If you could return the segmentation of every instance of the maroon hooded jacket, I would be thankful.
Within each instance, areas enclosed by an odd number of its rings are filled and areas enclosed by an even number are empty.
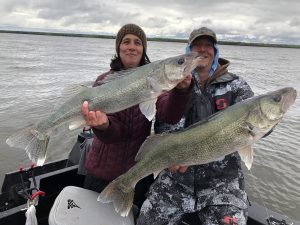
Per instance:
[[[136,105],[122,111],[116,113],[108,114],[108,118],[110,123],[109,127],[103,131],[93,129],[95,136],[89,150],[85,164],[88,174],[106,181],[111,181],[131,168],[135,163],[135,156],[144,140],[150,135],[151,129],[151,123],[141,112],[138,105]],[[174,89],[159,96],[156,105],[157,110],[156,117],[161,121],[172,124],[177,123],[181,118],[190,99],[193,85],[191,84],[190,88],[184,91],[174,88]],[[94,86],[97,86],[99,81],[103,80],[108,75],[113,72],[109,71],[99,76],[95,82]]]

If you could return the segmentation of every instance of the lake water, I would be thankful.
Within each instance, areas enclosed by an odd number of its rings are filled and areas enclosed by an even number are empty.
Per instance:
[[[18,169],[21,163],[25,168],[31,164],[23,150],[11,148],[4,143],[8,136],[18,129],[31,124],[47,116],[61,100],[61,92],[66,85],[90,81],[94,81],[97,75],[108,70],[110,61],[114,53],[114,40],[106,39],[11,34],[0,33],[0,150],[0,184],[2,184],[5,173]],[[222,45],[220,48],[221,56],[231,61],[230,71],[244,77],[252,88],[256,95],[287,86],[293,86],[298,92],[297,100],[271,135],[254,145],[254,164],[250,172],[245,169],[249,198],[277,212],[282,213],[295,220],[300,220],[299,208],[300,204],[300,102],[300,49],[271,48],[236,46],[228,46]],[[76,138],[77,131],[72,133],[64,129],[58,132],[49,145],[47,162],[67,157]],[[183,53],[184,43],[148,42],[149,56],[152,61]]]

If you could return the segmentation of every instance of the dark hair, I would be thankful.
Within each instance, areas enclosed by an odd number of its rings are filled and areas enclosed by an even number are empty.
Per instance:
[[[110,65],[111,69],[115,71],[119,71],[124,69],[124,66],[119,55],[117,53],[112,59]],[[140,62],[139,66],[142,66],[146,64],[150,63],[150,60],[145,52],[143,51],[142,57]]]

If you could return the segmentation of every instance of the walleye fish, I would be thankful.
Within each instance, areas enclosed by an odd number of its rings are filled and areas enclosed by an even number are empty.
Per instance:
[[[209,163],[234,152],[238,151],[249,170],[253,161],[253,150],[251,146],[253,144],[270,131],[282,118],[290,106],[294,103],[297,93],[295,89],[291,88],[284,88],[279,90],[255,97],[236,104],[210,117],[206,121],[196,123],[185,129],[174,133],[154,135],[147,138],[141,147],[136,157],[137,163],[128,171],[111,182],[99,195],[98,200],[103,203],[113,202],[116,211],[123,216],[127,216],[131,208],[134,194],[134,187],[139,180],[153,173],[157,174],[162,170],[171,166],[180,164],[185,165],[196,165]]]
[[[47,148],[50,138],[51,131],[56,127],[68,121],[70,130],[78,128],[86,123],[81,113],[81,107],[84,101],[88,100],[90,110],[101,110],[107,113],[112,113],[117,112],[138,104],[142,113],[150,120],[154,117],[156,110],[155,104],[158,96],[164,91],[170,90],[187,77],[198,64],[202,58],[196,53],[190,53],[161,60],[133,69],[113,74],[106,79],[102,85],[92,88],[86,88],[74,96],[45,119],[32,126],[30,126],[15,133],[6,140],[7,144],[12,147],[23,148],[31,160],[39,166],[44,164],[46,157]]]

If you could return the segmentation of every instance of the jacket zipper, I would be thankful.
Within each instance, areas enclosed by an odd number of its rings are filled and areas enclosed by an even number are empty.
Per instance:
[[[129,110],[129,125],[128,132],[126,136],[126,144],[125,151],[123,157],[124,165],[123,167],[124,173],[127,166],[127,159],[129,147],[129,141],[130,143],[129,139],[132,134],[132,130],[133,124],[132,125],[133,115],[133,110],[131,107]]]

